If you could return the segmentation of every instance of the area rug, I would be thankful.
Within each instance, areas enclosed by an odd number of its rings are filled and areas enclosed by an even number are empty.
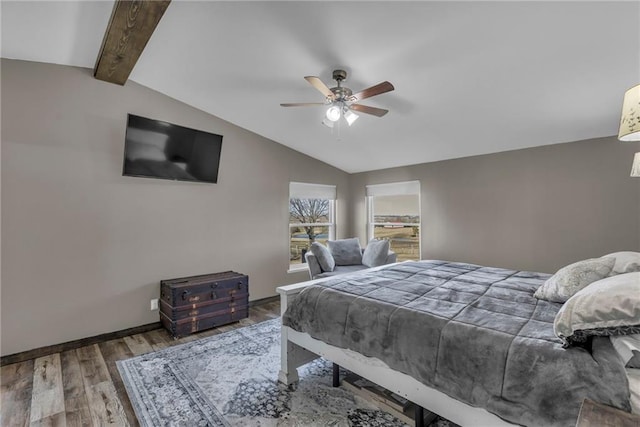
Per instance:
[[[344,426],[398,427],[407,425],[396,418],[380,410],[370,402],[341,387],[333,388],[331,363],[321,358],[299,369],[300,380],[297,389],[291,390],[276,380],[280,365],[280,319],[278,318],[228,332],[117,362],[118,368],[137,417],[142,426]]]

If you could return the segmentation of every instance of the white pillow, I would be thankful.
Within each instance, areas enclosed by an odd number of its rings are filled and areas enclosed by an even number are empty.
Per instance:
[[[590,336],[608,336],[640,334],[640,272],[634,272],[609,277],[592,283],[583,289],[579,291],[565,302],[557,314],[554,321],[554,333],[565,342],[565,346],[587,342]]]
[[[632,272],[640,271],[640,252],[624,251],[609,254],[602,257],[603,258],[613,258],[616,260],[610,275],[622,274]]]
[[[630,334],[632,335],[611,336],[610,339],[615,349],[621,357],[626,367],[636,368],[640,368],[640,364],[637,364],[638,355],[640,355],[640,334]]]

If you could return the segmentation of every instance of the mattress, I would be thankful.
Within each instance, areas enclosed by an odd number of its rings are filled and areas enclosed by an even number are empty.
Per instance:
[[[550,275],[434,260],[392,265],[373,272],[367,271],[344,275],[305,288],[288,308],[283,317],[283,324],[329,344],[380,359],[393,369],[404,373],[469,405],[483,408],[513,423],[528,425],[574,426],[583,398],[587,398],[628,411],[630,406],[627,378],[623,364],[608,338],[595,337],[590,349],[575,347],[564,349],[561,341],[553,334],[553,319],[562,305],[533,298],[533,293]]]

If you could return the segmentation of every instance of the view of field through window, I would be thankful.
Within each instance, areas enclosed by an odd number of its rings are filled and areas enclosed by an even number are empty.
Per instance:
[[[324,244],[331,237],[332,217],[332,204],[330,200],[318,199],[301,199],[291,198],[289,207],[290,261],[290,265],[300,264],[304,262],[304,255],[314,241]]]
[[[371,197],[370,206],[370,232],[373,238],[390,240],[390,249],[396,253],[398,261],[420,260],[420,229],[419,196],[415,194],[404,195],[376,196]]]
[[[370,238],[390,240],[390,249],[397,254],[398,261],[413,260],[420,260],[420,227],[419,198],[417,194],[409,195],[375,196],[370,199]],[[313,242],[318,242],[326,245],[327,240],[332,239],[333,222],[332,201],[323,199],[302,199],[292,198],[289,205],[290,265],[298,265],[304,262],[304,256]]]

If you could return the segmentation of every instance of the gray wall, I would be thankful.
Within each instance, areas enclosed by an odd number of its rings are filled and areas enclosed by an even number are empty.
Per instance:
[[[639,143],[622,144],[613,137],[350,175],[130,81],[123,87],[94,80],[88,69],[2,59],[2,226],[1,355],[155,322],[158,314],[149,310],[149,300],[158,296],[158,280],[230,269],[250,274],[252,300],[274,295],[278,285],[305,280],[307,273],[288,274],[287,205],[289,181],[313,182],[338,185],[338,238],[353,235],[366,239],[365,185],[417,179],[421,181],[422,257],[465,261],[497,266],[551,272],[572,261],[619,250],[640,250],[640,179],[628,177],[633,153],[640,150]],[[126,116],[128,112],[224,135],[218,185],[183,183],[121,176]]]
[[[250,275],[251,300],[275,295],[275,287],[307,279],[307,272],[288,274],[288,185],[291,180],[338,185],[338,236],[346,236],[347,178],[346,173],[130,81],[123,87],[95,80],[88,69],[2,59],[2,278],[1,317],[2,355],[132,327],[157,321],[158,314],[149,310],[150,299],[158,296],[158,281],[163,279],[232,269]],[[186,183],[121,176],[127,112],[224,135],[218,185]]]
[[[640,178],[629,178],[633,154],[640,149],[640,143],[619,143],[614,137],[582,141],[370,172],[351,175],[349,183],[351,187],[350,230],[364,242],[366,238],[365,185],[418,179],[421,183],[421,216],[422,222],[421,251],[423,259],[457,260],[487,265],[552,273],[562,266],[578,260],[622,250],[640,250]]]

